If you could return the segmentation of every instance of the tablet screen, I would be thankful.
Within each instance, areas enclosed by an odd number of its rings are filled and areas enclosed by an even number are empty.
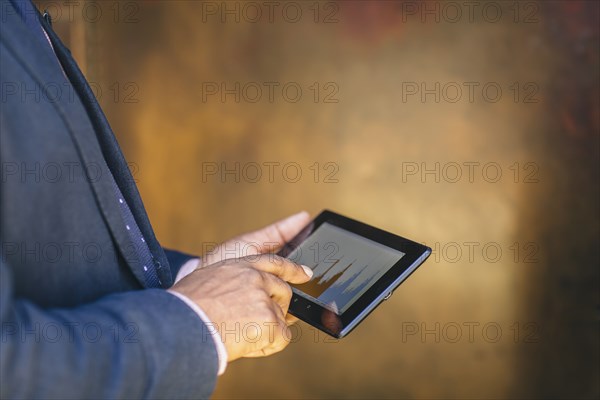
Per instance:
[[[324,222],[299,246],[286,257],[293,261],[305,265],[313,269],[314,273],[313,278],[307,284],[295,285],[301,292],[297,293],[340,315],[344,312],[374,284],[383,275],[406,254],[328,223]]]

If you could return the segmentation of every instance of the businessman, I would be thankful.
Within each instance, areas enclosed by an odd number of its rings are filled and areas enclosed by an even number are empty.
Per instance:
[[[1,92],[0,129],[0,320],[2,327],[0,346],[0,398],[206,398],[212,393],[217,377],[233,359],[270,355],[284,348],[289,342],[288,324],[293,322],[287,314],[291,293],[289,284],[309,281],[311,270],[270,254],[297,233],[308,221],[308,215],[302,212],[258,231],[235,238],[200,258],[162,248],[156,239],[137,190],[109,124],[71,54],[54,33],[47,18],[42,17],[29,0],[0,0],[0,70]],[[230,254],[233,243],[237,249],[252,250],[252,254]]]

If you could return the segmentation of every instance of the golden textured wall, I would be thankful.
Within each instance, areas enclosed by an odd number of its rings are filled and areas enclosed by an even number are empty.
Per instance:
[[[71,47],[94,86],[132,167],[156,232],[163,245],[201,254],[203,247],[303,209],[315,214],[325,207],[433,246],[433,257],[347,338],[335,343],[300,322],[298,340],[276,357],[235,361],[218,383],[214,398],[460,398],[593,397],[599,395],[598,213],[598,7],[596,2],[477,2],[473,9],[441,2],[282,2],[270,16],[264,3],[175,1],[100,2],[101,16],[82,1],[71,17],[59,2],[40,2],[55,14],[55,27]],[[240,174],[211,175],[213,167],[233,169],[238,165]],[[214,87],[234,89],[241,87],[237,94],[211,94]],[[221,15],[224,6],[235,13]],[[254,23],[257,8],[263,16]],[[422,97],[422,89],[434,89]]]

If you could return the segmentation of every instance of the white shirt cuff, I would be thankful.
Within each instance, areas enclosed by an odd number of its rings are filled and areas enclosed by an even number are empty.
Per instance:
[[[176,283],[194,271],[198,266],[200,259],[201,258],[195,258],[189,260],[185,263],[183,265],[178,272],[178,273],[175,279],[174,283]]]

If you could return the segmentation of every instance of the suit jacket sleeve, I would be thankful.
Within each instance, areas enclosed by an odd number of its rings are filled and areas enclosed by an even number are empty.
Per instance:
[[[178,398],[205,398],[210,396],[216,381],[218,362],[215,346],[207,328],[191,309],[176,297],[159,288],[108,295],[95,302],[69,309],[43,309],[26,300],[13,297],[11,271],[0,256],[0,320],[2,327],[0,359],[0,398],[172,398],[175,392]]]

